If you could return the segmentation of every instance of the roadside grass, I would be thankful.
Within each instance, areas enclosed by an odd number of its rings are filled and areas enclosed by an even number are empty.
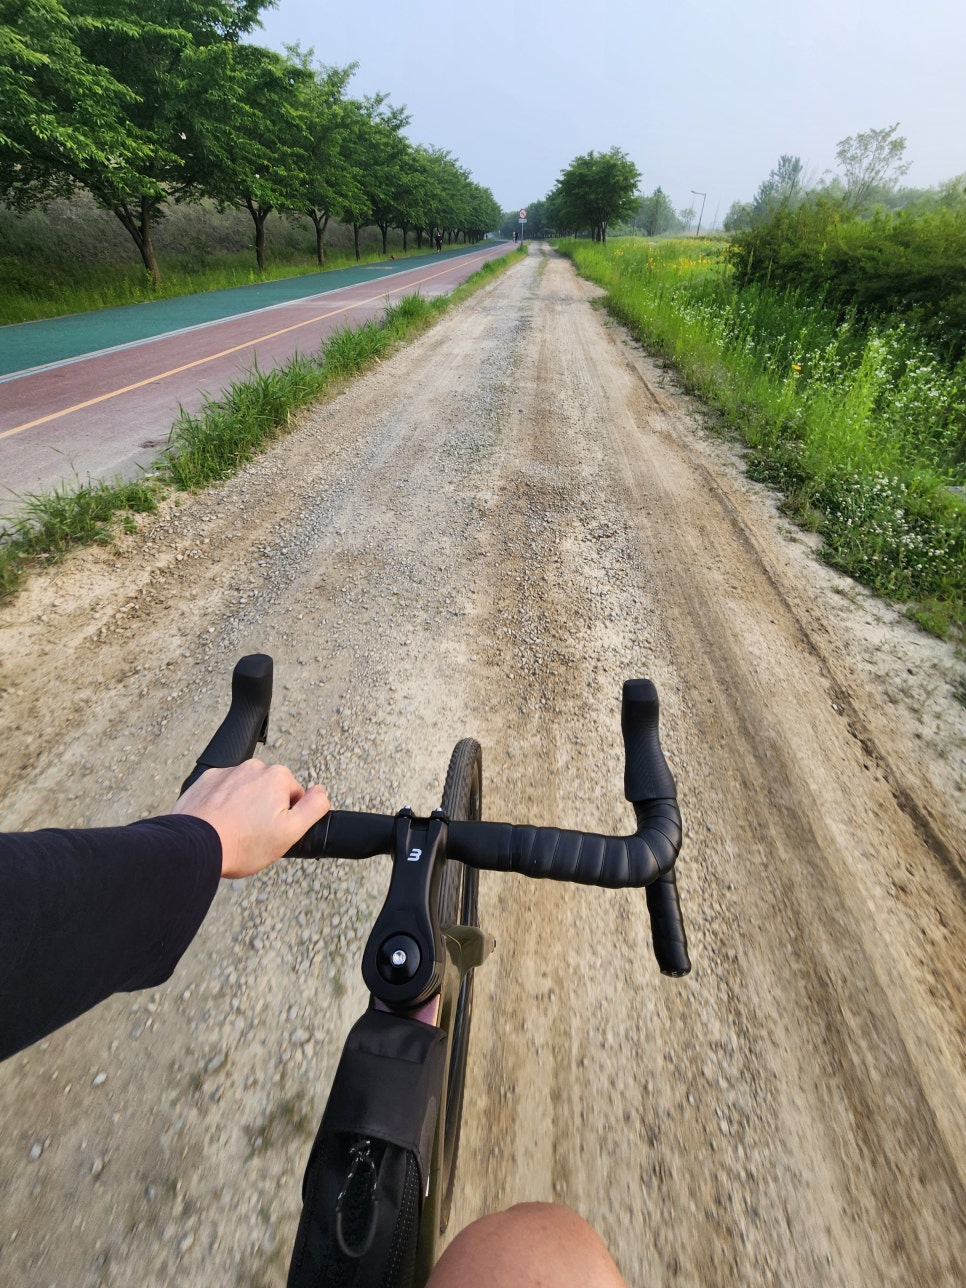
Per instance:
[[[192,256],[170,257],[165,263],[162,281],[156,284],[147,272],[133,265],[91,264],[76,265],[76,277],[60,264],[56,279],[32,263],[20,264],[0,257],[0,326],[218,290],[313,274],[382,261],[387,258],[380,249],[364,253],[358,262],[350,251],[329,250],[323,270],[313,257],[295,261],[290,258],[269,261],[262,271],[253,265],[251,252],[236,252],[198,261]],[[393,249],[397,260],[427,253],[426,247],[422,251]]]
[[[151,512],[171,493],[198,489],[228,477],[295,426],[296,413],[429,328],[438,317],[510,267],[525,250],[518,251],[488,262],[451,293],[428,301],[418,294],[387,302],[383,318],[335,332],[315,356],[297,355],[281,367],[265,372],[256,368],[217,398],[207,400],[197,414],[182,412],[171,431],[167,448],[155,464],[154,471],[133,482],[90,482],[74,487],[64,484],[52,492],[24,497],[22,513],[0,525],[0,600],[15,593],[31,570],[57,561],[72,549],[95,543],[108,544],[119,532],[136,528],[136,514]]]
[[[69,550],[80,545],[105,544],[112,540],[119,524],[123,530],[134,530],[134,514],[153,512],[157,509],[160,490],[156,481],[145,479],[124,483],[90,483],[73,488],[65,484],[50,493],[25,497],[24,511],[0,529],[0,599],[16,591],[30,568],[45,563],[57,562]]]
[[[749,447],[748,473],[782,491],[785,511],[803,526],[820,532],[824,559],[885,598],[905,605],[909,616],[937,636],[966,637],[966,477],[966,360],[950,367],[910,323],[881,320],[865,327],[824,308],[822,299],[755,285],[736,290],[726,260],[727,242],[689,239],[655,243],[629,239],[600,246],[578,240],[560,244],[581,273],[607,290],[606,308],[639,338],[678,368],[687,387],[720,411],[723,424]]]

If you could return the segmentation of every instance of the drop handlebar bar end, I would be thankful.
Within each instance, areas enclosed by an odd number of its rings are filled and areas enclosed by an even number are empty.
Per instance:
[[[625,797],[633,803],[662,799],[676,799],[676,786],[660,745],[659,732],[659,702],[656,687],[650,679],[632,679],[623,684],[621,715],[621,726],[625,749],[625,770],[624,781]]]
[[[649,805],[657,801],[674,801],[676,810],[676,785],[661,748],[659,734],[659,702],[656,687],[649,679],[635,679],[624,682],[622,698],[621,725],[625,748],[625,797],[634,804],[640,829]],[[691,968],[673,865],[654,882],[647,886],[646,897],[651,922],[653,946],[662,973],[674,977],[685,975]]]

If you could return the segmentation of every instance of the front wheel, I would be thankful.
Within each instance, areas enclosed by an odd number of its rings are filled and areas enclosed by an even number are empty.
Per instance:
[[[472,1007],[473,975],[471,970],[462,980],[454,1016],[452,1049],[448,1076],[443,1145],[442,1201],[440,1211],[440,1232],[445,1230],[450,1216],[458,1152]],[[457,744],[452,754],[444,786],[441,808],[451,821],[480,821],[482,805],[482,755],[479,743],[467,737]],[[439,898],[439,919],[441,927],[461,925],[478,926],[478,871],[447,859],[441,882]]]

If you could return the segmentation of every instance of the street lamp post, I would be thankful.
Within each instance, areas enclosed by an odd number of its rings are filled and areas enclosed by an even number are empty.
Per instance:
[[[699,236],[701,224],[703,217],[703,213],[707,194],[694,190],[690,190],[692,195],[701,196],[702,198],[702,202],[701,211],[699,215],[696,233],[696,237]]]

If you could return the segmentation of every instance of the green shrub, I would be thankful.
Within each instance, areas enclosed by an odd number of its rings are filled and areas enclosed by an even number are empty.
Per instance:
[[[840,205],[818,198],[734,236],[729,254],[737,288],[758,284],[778,291],[795,290],[824,303],[841,322],[847,315],[863,325],[875,320],[906,321],[916,325],[944,362],[956,363],[966,351],[966,206],[915,213],[900,211],[860,220]]]

